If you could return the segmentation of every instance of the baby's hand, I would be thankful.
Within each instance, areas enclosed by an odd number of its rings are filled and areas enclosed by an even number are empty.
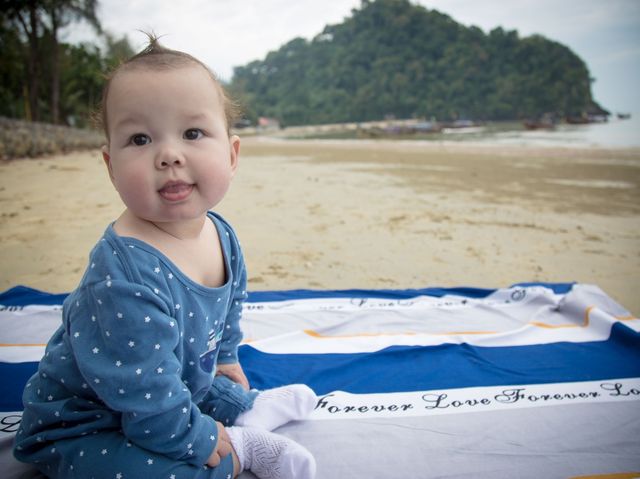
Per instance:
[[[222,375],[226,376],[233,381],[240,384],[244,389],[249,390],[249,383],[247,378],[240,364],[238,363],[231,364],[221,364],[217,365],[217,375]]]
[[[218,429],[218,441],[214,450],[207,461],[207,466],[215,467],[219,465],[222,459],[232,452],[233,450],[230,439],[224,427],[220,422],[216,422]]]

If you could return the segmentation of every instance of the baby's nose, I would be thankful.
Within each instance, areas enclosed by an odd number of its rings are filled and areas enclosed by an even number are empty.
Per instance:
[[[185,161],[184,157],[179,150],[171,147],[165,147],[157,154],[156,164],[158,168],[166,168],[172,166],[182,166]]]

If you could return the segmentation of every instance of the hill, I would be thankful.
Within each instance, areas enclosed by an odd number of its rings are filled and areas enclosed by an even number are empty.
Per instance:
[[[386,117],[491,120],[508,120],[539,117],[543,115],[578,116],[594,107],[589,72],[584,62],[566,46],[538,35],[520,38],[517,32],[496,28],[487,34],[477,27],[465,27],[444,14],[415,5],[406,0],[362,0],[361,6],[340,24],[326,26],[312,41],[297,37],[260,60],[235,68],[230,88],[246,107],[248,117],[266,116],[278,118],[285,125],[295,125],[378,120]]]

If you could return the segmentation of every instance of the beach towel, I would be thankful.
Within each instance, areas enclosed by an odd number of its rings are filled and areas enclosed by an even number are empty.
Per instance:
[[[459,288],[431,288],[410,290],[278,291],[251,293],[244,307],[242,325],[245,338],[239,356],[252,387],[264,389],[291,383],[307,383],[319,395],[319,403],[309,419],[284,426],[277,431],[305,445],[318,459],[318,479],[411,477],[415,478],[510,477],[532,478],[607,477],[640,477],[640,321],[593,284],[520,284],[501,289]],[[4,477],[39,477],[11,458],[11,442],[20,418],[22,388],[43,354],[46,341],[60,323],[63,297],[18,286],[0,295],[0,368],[2,375],[0,398],[0,420],[2,424],[0,467]]]

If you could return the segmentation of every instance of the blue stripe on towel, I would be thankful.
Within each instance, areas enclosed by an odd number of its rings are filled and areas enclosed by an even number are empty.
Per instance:
[[[610,338],[606,341],[579,343],[566,342],[538,345],[501,347],[480,347],[467,344],[446,344],[435,346],[395,346],[371,353],[325,354],[270,354],[261,352],[247,345],[240,347],[240,360],[253,387],[260,389],[266,389],[292,383],[307,383],[319,395],[338,390],[353,393],[377,393],[434,390],[484,386],[538,384],[640,377],[640,334],[617,322],[613,327]]]
[[[29,379],[36,371],[38,367],[38,362],[10,363],[0,362],[0,376],[1,380],[0,387],[0,412],[5,412],[22,411],[23,407],[22,402],[22,393],[26,384]]]
[[[68,293],[58,294],[49,293],[23,286],[16,286],[1,293],[0,294],[0,305],[7,306],[47,305],[62,305],[63,301],[68,295]]]
[[[447,295],[453,295],[471,298],[483,298],[496,291],[492,289],[465,287],[447,288],[432,287],[420,289],[390,289],[368,290],[359,289],[339,290],[306,290],[302,289],[296,290],[248,292],[248,302],[266,302],[311,299],[336,298],[368,298],[391,299],[404,299],[423,296],[441,297]],[[23,286],[17,286],[0,293],[0,305],[9,306],[44,305],[61,305],[68,294],[53,294]],[[518,283],[513,286],[541,286],[549,288],[557,294],[566,294],[572,287],[574,283]]]

